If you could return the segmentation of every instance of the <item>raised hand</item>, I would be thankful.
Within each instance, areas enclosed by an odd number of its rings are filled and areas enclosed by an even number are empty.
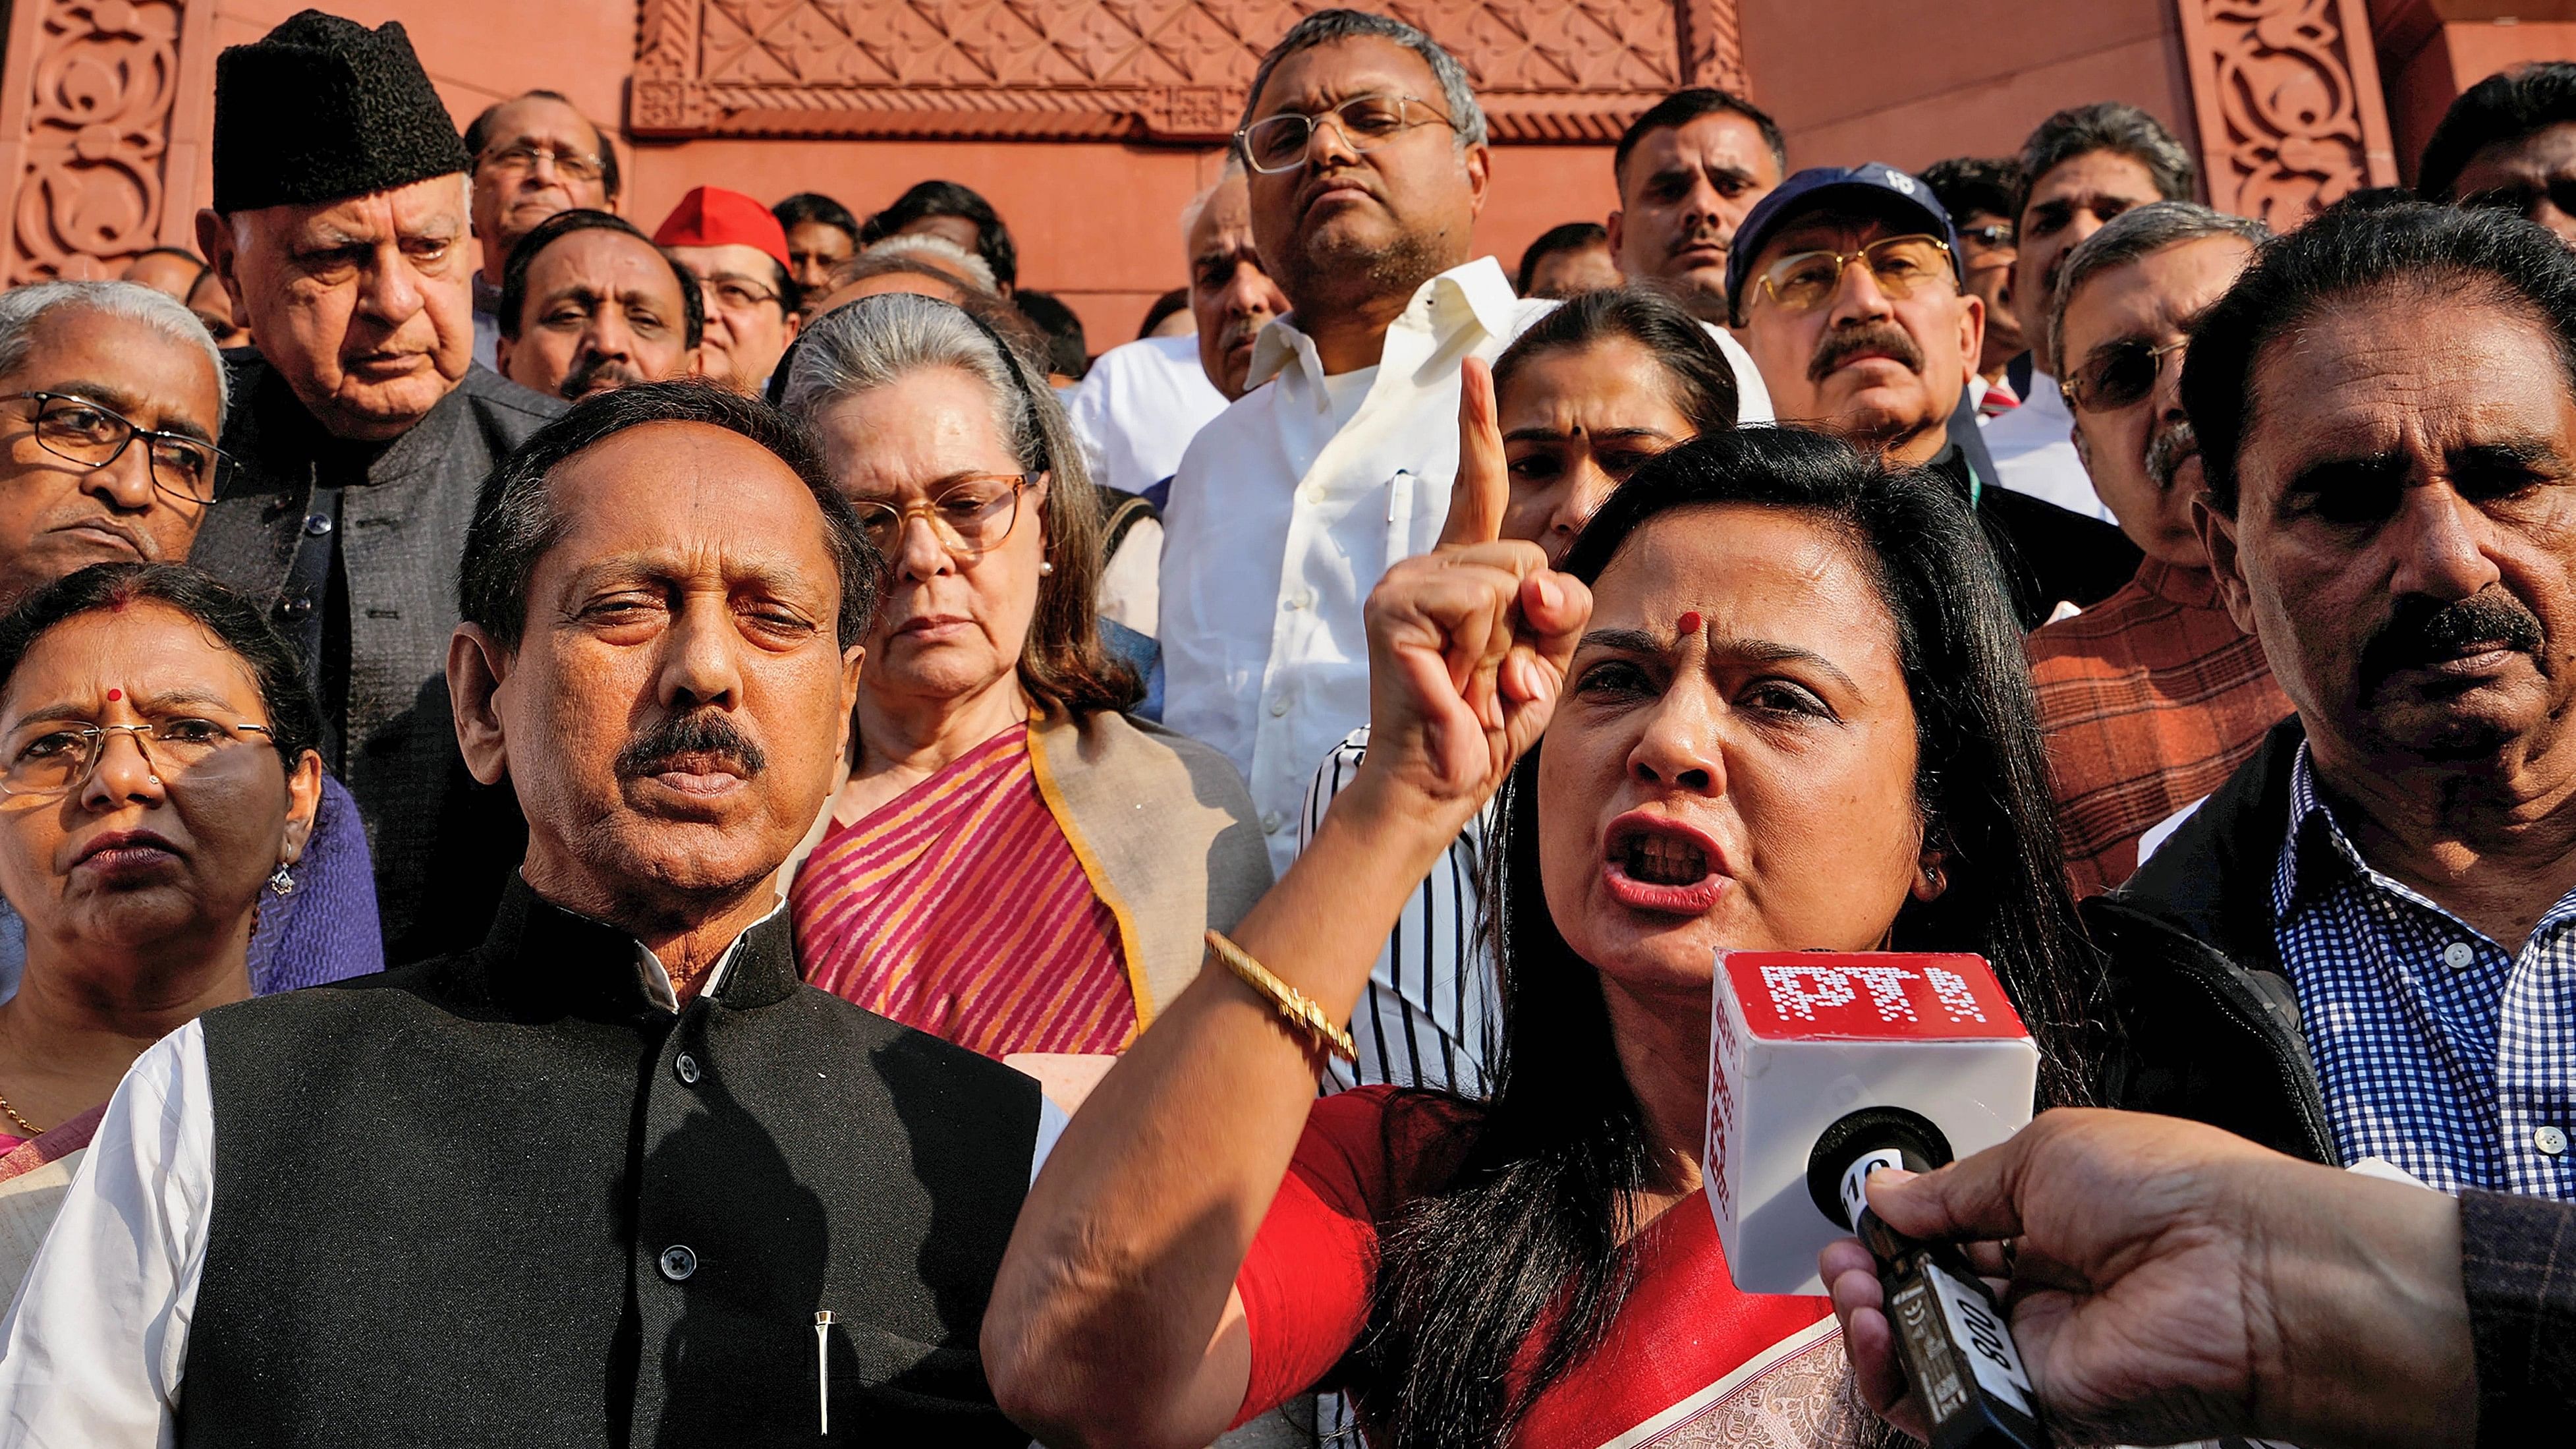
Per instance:
[[[1372,725],[1368,764],[1380,779],[1418,794],[1454,828],[1479,807],[1543,730],[1554,706],[1573,648],[1591,612],[1590,594],[1579,581],[1551,570],[1537,544],[1499,539],[1509,490],[1489,368],[1471,358],[1462,369],[1459,470],[1440,544],[1433,552],[1393,565],[1372,592],[1365,611],[1370,644]]]
[[[1498,406],[1490,365],[1471,356],[1462,363],[1459,423],[1458,467],[1450,496],[1449,512],[1437,545],[1442,547],[1497,541],[1509,503],[1508,461],[1498,419]]]

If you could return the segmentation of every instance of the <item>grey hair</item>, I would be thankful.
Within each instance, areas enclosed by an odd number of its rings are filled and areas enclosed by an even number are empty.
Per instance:
[[[925,369],[948,367],[975,377],[989,397],[997,428],[1024,470],[1053,472],[1060,482],[1087,487],[1081,451],[1041,369],[954,304],[909,293],[893,293],[860,299],[835,310],[801,334],[781,406],[809,423],[836,401],[892,384]]]
[[[1328,9],[1310,14],[1290,29],[1263,58],[1251,83],[1238,129],[1251,125],[1254,110],[1274,70],[1288,57],[1315,46],[1363,37],[1384,38],[1415,52],[1426,63],[1440,87],[1459,148],[1486,143],[1487,123],[1465,70],[1455,58],[1422,30],[1387,15],[1352,9]]]
[[[219,350],[202,321],[181,302],[142,284],[124,281],[52,281],[25,285],[0,293],[0,375],[15,373],[33,350],[35,326],[47,315],[62,307],[78,307],[136,321],[161,333],[174,342],[195,346],[206,356],[216,375],[219,411],[230,409],[229,378]],[[221,415],[213,423],[220,429]]]
[[[904,256],[910,255],[937,259],[963,272],[985,292],[998,292],[997,282],[989,262],[946,238],[925,233],[899,233],[874,243],[863,249],[866,255]]]
[[[1044,367],[958,305],[906,292],[861,298],[831,312],[801,333],[782,399],[787,414],[810,423],[841,400],[886,387],[927,369],[951,368],[976,379],[990,401],[996,423],[1023,472],[1051,474],[1040,512],[1046,570],[1039,581],[1036,611],[1021,649],[1018,670],[1021,686],[1042,709],[1081,715],[1101,709],[1126,710],[1143,695],[1134,671],[1109,654],[1100,638],[1094,595],[1103,566],[1103,509],[1062,407],[1048,385]]]
[[[2190,200],[2195,186],[2196,166],[2189,153],[2160,121],[2140,107],[2122,102],[2107,101],[2061,110],[2048,117],[2027,137],[2021,156],[2021,207],[2026,207],[2030,188],[2049,171],[2070,159],[2093,152],[2108,151],[2133,159],[2147,170],[2160,197],[2166,200]]]
[[[1232,182],[1246,178],[1246,169],[1239,155],[1230,148],[1217,178],[1198,192],[1186,203],[1179,216],[1179,224],[1186,248],[1188,238],[1219,191]]]
[[[2271,230],[2260,220],[2231,215],[2192,201],[2163,201],[2128,210],[2111,219],[2068,254],[2051,300],[2047,326],[2052,350],[2070,300],[2083,284],[2114,268],[2133,263],[2172,246],[2210,238],[2233,237],[2256,249],[2272,238]]]

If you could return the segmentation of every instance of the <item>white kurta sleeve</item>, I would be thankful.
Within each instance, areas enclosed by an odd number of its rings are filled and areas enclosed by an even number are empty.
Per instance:
[[[211,1096],[201,1027],[193,1021],[138,1057],[113,1096],[56,1218],[0,1328],[0,1445],[38,1449],[138,1449],[175,1444],[175,1417],[190,1320],[204,1262],[214,1165]]]

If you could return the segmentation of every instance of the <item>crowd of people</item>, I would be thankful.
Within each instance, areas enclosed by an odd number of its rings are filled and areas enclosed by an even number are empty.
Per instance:
[[[1263,57],[1221,176],[1176,219],[1173,293],[1099,356],[982,196],[925,180],[877,211],[700,185],[649,230],[622,213],[617,148],[571,101],[533,90],[455,126],[402,32],[309,10],[220,56],[200,249],[146,252],[119,281],[33,283],[0,304],[0,1290],[0,1446],[865,1443],[1576,1449],[1885,1442],[1929,1431],[1865,1250],[1829,1248],[1818,1297],[1738,1291],[1700,1184],[1714,963],[1725,950],[1953,951],[1985,958],[2040,1049],[2036,1124],[1997,1150],[1867,1193],[1901,1231],[1985,1243],[2046,1414],[2071,1443],[2268,1434],[2307,1445],[2530,1442],[2576,1397],[2576,318],[2576,62],[2499,73],[2452,105],[2408,190],[2358,192],[2282,236],[2197,202],[2191,154],[2142,109],[2103,101],[2041,117],[2018,156],[1800,167],[1758,106],[1698,87],[1646,108],[1615,147],[1616,211],[1547,230],[1508,271],[1469,245],[1494,177],[1470,77],[1431,35],[1379,13],[1318,10]]]

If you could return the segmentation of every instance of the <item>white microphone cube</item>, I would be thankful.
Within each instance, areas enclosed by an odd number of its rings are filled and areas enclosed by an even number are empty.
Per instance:
[[[1864,1108],[1895,1108],[1920,1116],[1938,1129],[1958,1158],[1997,1144],[2029,1122],[2040,1055],[1983,958],[1961,954],[1782,952],[1719,952],[1716,969],[1703,1169],[1705,1192],[1734,1283],[1746,1293],[1821,1294],[1818,1251],[1849,1231],[1820,1209],[1809,1188],[1809,1165],[1819,1139],[1831,1125]]]

